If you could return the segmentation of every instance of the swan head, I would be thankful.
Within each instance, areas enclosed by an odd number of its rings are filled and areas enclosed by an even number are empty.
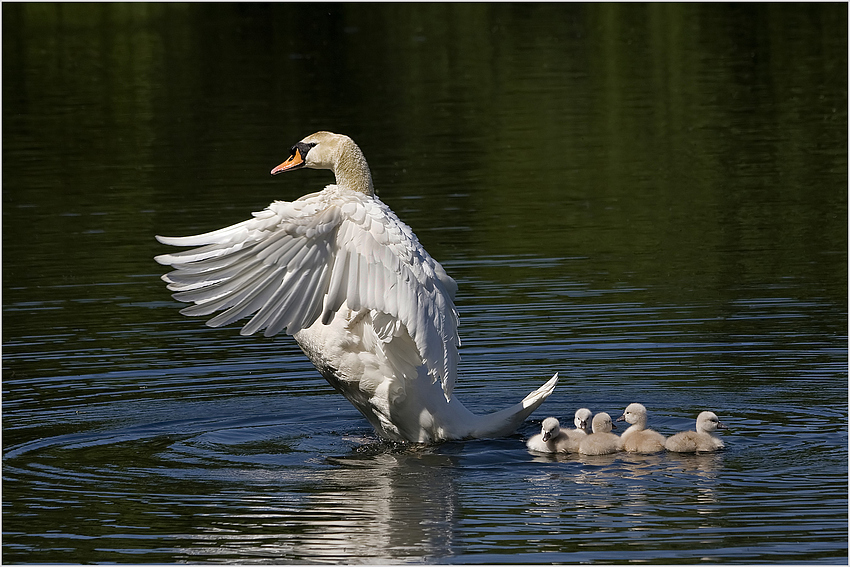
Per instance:
[[[716,431],[718,429],[725,429],[728,427],[721,423],[715,413],[710,411],[703,411],[697,416],[696,427],[697,432],[701,432],[708,433]]]
[[[545,442],[557,436],[560,432],[560,426],[559,421],[553,417],[549,417],[543,420],[541,432],[542,436],[542,440]]]
[[[607,433],[612,431],[612,429],[616,429],[609,414],[605,412],[602,412],[595,415],[592,420],[592,429],[593,433]]]
[[[374,196],[371,173],[361,150],[350,137],[325,131],[320,131],[306,137],[291,147],[289,157],[282,163],[271,170],[271,175],[303,168],[318,169],[328,169],[334,172],[338,186],[368,194]]]
[[[590,429],[592,413],[589,409],[585,408],[580,408],[575,412],[574,422],[576,429],[580,430],[589,431]]]
[[[641,403],[633,403],[628,405],[623,414],[616,421],[622,421],[624,420],[631,425],[638,425],[641,427],[645,426],[647,419],[647,410]]]

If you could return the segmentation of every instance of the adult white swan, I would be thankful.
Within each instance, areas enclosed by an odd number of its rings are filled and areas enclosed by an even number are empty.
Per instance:
[[[156,256],[158,262],[176,269],[163,277],[177,300],[196,304],[180,311],[186,315],[205,316],[224,310],[206,323],[214,328],[253,315],[240,333],[248,335],[264,329],[267,337],[282,331],[292,335],[319,372],[362,413],[383,438],[424,443],[446,440],[510,435],[555,389],[557,374],[513,407],[487,415],[473,415],[452,394],[458,363],[458,318],[453,299],[458,285],[426,251],[408,226],[375,196],[370,170],[359,147],[347,136],[320,131],[295,144],[288,159],[271,171],[272,175],[304,167],[333,170],[337,183],[291,202],[276,201],[249,220],[213,232],[181,238],[156,236],[163,244],[200,247],[187,251]]]

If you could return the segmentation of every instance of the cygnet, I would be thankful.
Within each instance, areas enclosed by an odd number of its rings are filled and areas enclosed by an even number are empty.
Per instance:
[[[527,442],[527,446],[529,450],[542,453],[548,453],[567,452],[566,445],[569,439],[565,432],[561,431],[559,421],[553,417],[548,417],[542,421],[541,433],[532,436]]]
[[[527,443],[527,447],[532,451],[551,453],[569,453],[578,451],[579,444],[591,431],[591,422],[592,412],[586,408],[581,408],[575,412],[574,423],[577,429],[561,430],[559,421],[553,417],[548,418],[543,421],[541,433],[530,438]]]
[[[577,431],[582,431],[586,434],[590,434],[592,431],[591,425],[592,411],[586,408],[580,408],[575,412],[574,423]]]
[[[602,411],[594,416],[592,422],[592,434],[588,435],[580,442],[579,449],[579,453],[585,455],[605,455],[615,453],[621,450],[621,438],[611,432],[615,427],[609,414]]]
[[[665,446],[665,437],[659,433],[651,429],[646,429],[647,417],[647,413],[646,409],[642,404],[636,403],[631,403],[625,410],[624,414],[617,419],[618,422],[624,420],[631,425],[621,436],[623,450],[628,452],[639,453],[654,453],[664,450]]]
[[[574,418],[574,422],[576,429],[563,430],[562,434],[566,436],[566,440],[559,445],[559,452],[566,452],[573,453],[578,451],[580,442],[586,438],[592,431],[591,426],[591,422],[592,412],[586,408],[581,408],[576,411]]]
[[[709,452],[724,448],[724,444],[722,440],[711,434],[718,429],[727,429],[725,425],[720,422],[716,414],[710,411],[703,411],[698,416],[696,422],[696,431],[688,431],[680,432],[667,439],[665,446],[668,451],[685,453],[702,452]]]

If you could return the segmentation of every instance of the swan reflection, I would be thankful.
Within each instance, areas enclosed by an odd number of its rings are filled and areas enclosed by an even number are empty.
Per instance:
[[[295,486],[287,479],[288,491],[244,501],[255,512],[234,517],[233,512],[213,531],[194,539],[215,542],[216,550],[199,546],[182,550],[188,554],[239,557],[242,562],[247,557],[316,562],[375,563],[397,562],[406,558],[447,557],[454,544],[452,526],[456,524],[459,505],[454,479],[457,470],[454,456],[433,453],[427,449],[387,449],[387,443],[375,443],[376,448],[362,447],[350,455],[325,459],[330,468],[307,475]],[[238,533],[228,534],[228,527],[235,528]]]
[[[367,559],[371,562],[379,559],[396,560],[402,557],[448,556],[453,545],[452,534],[459,506],[454,479],[454,458],[419,449],[403,451],[327,459],[336,467],[326,472],[322,491],[306,495],[306,506],[316,518],[316,522],[306,521],[304,538],[299,545],[299,555],[306,558]],[[337,517],[336,521],[328,522],[328,517]]]

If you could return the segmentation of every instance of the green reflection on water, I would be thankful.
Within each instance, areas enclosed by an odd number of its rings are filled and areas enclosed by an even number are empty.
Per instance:
[[[57,262],[91,246],[142,271],[154,231],[188,230],[181,218],[196,208],[231,206],[234,219],[276,197],[291,198],[327,179],[314,174],[274,183],[264,175],[294,141],[318,127],[348,132],[364,146],[384,198],[394,205],[406,194],[423,198],[405,217],[437,257],[486,252],[588,257],[605,262],[610,279],[683,288],[721,288],[735,281],[766,282],[799,277],[837,301],[846,295],[846,118],[847,96],[845,6],[581,5],[200,6],[175,4],[18,4],[4,6],[4,231],[11,236],[49,217],[52,234],[36,244],[55,247]],[[62,276],[100,282],[82,257],[82,270]],[[8,272],[26,280],[56,274],[14,270]],[[469,231],[427,231],[447,224],[464,225]],[[448,204],[452,207],[437,223],[432,212]]]

